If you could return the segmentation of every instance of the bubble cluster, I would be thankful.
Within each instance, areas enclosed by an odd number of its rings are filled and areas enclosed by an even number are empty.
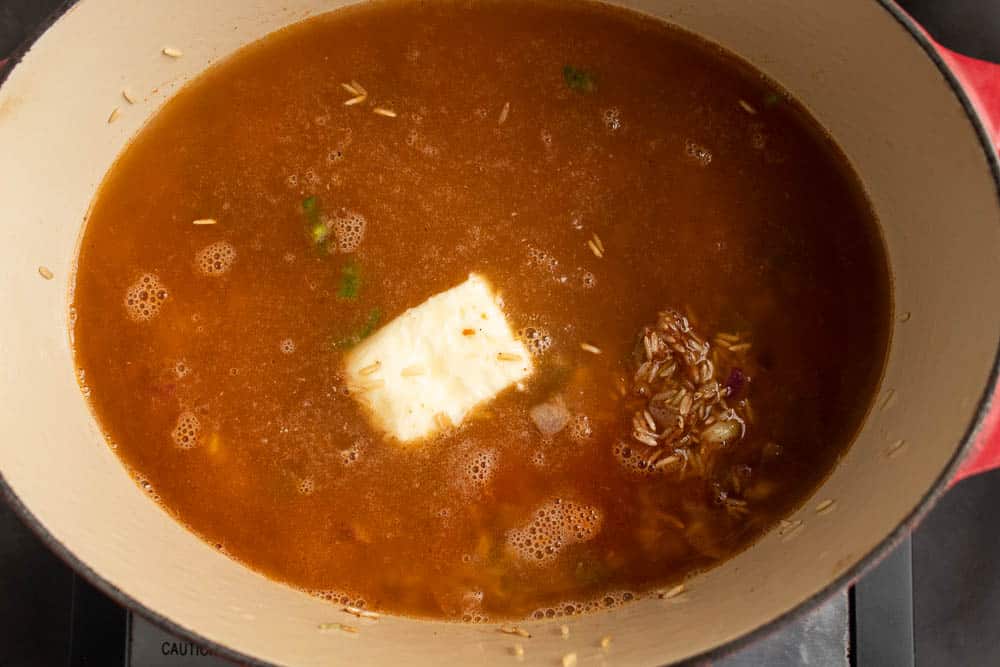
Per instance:
[[[489,617],[482,608],[485,596],[484,591],[480,590],[468,590],[461,593],[458,597],[457,603],[456,614],[460,611],[462,614],[462,621],[466,623],[486,623],[490,621]],[[440,600],[438,601],[447,604],[448,600]],[[446,594],[446,597],[451,597],[456,594]],[[456,606],[455,604],[447,606]]]
[[[494,451],[478,451],[471,456],[468,462],[466,473],[471,484],[478,487],[485,486],[490,480],[493,474],[496,462],[496,456]]]
[[[552,336],[547,330],[541,327],[526,327],[518,331],[518,336],[528,349],[531,354],[535,356],[539,356],[545,353],[552,345]]]
[[[296,350],[296,346],[294,342],[291,338],[287,338],[280,341],[279,348],[282,353],[288,355],[292,354]]]
[[[553,137],[552,133],[548,130],[542,128],[540,135],[541,141],[547,148],[551,148],[553,144]]]
[[[532,620],[541,620],[573,616],[605,609],[617,608],[638,598],[634,592],[628,591],[614,591],[584,602],[572,601],[567,601],[548,607],[536,610],[528,617]]]
[[[454,458],[455,473],[454,477],[458,482],[459,487],[466,492],[478,492],[487,486],[491,480],[495,471],[498,458],[495,450],[476,448],[470,443],[465,443],[457,449],[459,453]]]
[[[584,288],[588,289],[592,289],[596,284],[596,277],[592,272],[584,270],[581,275],[581,283]]]
[[[333,218],[333,228],[337,243],[337,250],[342,253],[352,253],[357,250],[364,238],[366,230],[367,222],[364,216],[356,212],[350,211],[344,211]]]
[[[155,502],[160,502],[161,498],[154,488],[151,482],[142,475],[138,473],[134,473],[134,477],[139,487]]]
[[[532,454],[531,461],[533,465],[540,468],[545,466],[547,462],[546,456],[545,452],[541,449],[536,449]]]
[[[175,375],[178,379],[182,379],[190,374],[191,370],[184,360],[179,360],[175,363],[174,370]]]
[[[227,241],[218,241],[207,246],[196,253],[195,260],[195,266],[203,275],[214,277],[222,276],[229,271],[236,258],[235,248]]]
[[[553,273],[557,271],[559,263],[555,257],[546,251],[533,246],[529,246],[528,251],[529,261],[533,264],[549,271]]]
[[[144,273],[127,289],[124,301],[125,307],[131,319],[138,322],[149,321],[158,314],[162,305],[168,297],[168,292],[157,276],[151,273]]]
[[[582,441],[589,439],[592,434],[592,429],[588,415],[583,414],[578,414],[573,416],[568,425],[567,429],[568,433],[573,440]]]
[[[286,185],[290,188],[295,189],[298,185],[298,176],[295,174],[291,174],[286,177]]]
[[[507,543],[516,555],[526,561],[540,565],[554,561],[565,547],[591,540],[600,531],[604,516],[598,508],[571,501],[555,498],[536,510],[531,521],[525,526],[509,531],[507,535]]]
[[[340,591],[334,590],[311,590],[307,593],[313,596],[342,606],[348,606],[360,609],[364,609],[366,605],[366,601],[362,598],[358,596]]]
[[[305,478],[300,481],[297,487],[298,492],[303,495],[311,495],[315,490],[315,483],[313,479],[309,478]]]
[[[356,439],[350,448],[340,450],[341,462],[346,466],[350,466],[356,463],[361,457],[362,450],[364,449],[365,442],[361,439]]]
[[[329,164],[333,164],[340,161],[344,160],[344,154],[342,150],[337,149],[332,151],[328,152],[326,160]]]
[[[622,128],[622,123],[620,111],[618,108],[609,108],[604,111],[602,115],[602,119],[607,129],[612,132],[615,132]]]
[[[642,475],[651,475],[656,471],[648,466],[646,456],[635,447],[629,444],[619,442],[615,444],[612,450],[616,459],[623,467],[632,472]]]
[[[466,623],[479,624],[483,624],[491,622],[490,617],[482,613],[468,613],[462,615],[462,621]]]
[[[688,139],[685,144],[685,152],[687,156],[695,160],[700,166],[704,167],[711,163],[713,157],[711,152],[706,148]]]
[[[186,449],[190,449],[197,445],[201,427],[198,417],[192,411],[184,411],[178,418],[175,427],[172,432],[172,438],[176,446]]]

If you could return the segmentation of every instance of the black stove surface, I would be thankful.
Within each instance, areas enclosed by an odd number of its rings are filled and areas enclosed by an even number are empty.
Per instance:
[[[892,555],[849,590],[836,595],[815,610],[777,632],[715,663],[725,667],[816,665],[824,666],[941,665],[1000,665],[1000,493],[1000,470],[964,481],[947,493],[909,540],[903,541]],[[108,599],[55,557],[0,499],[0,667],[77,666],[82,665],[136,667],[210,667],[230,664],[187,640],[173,636]],[[907,0],[899,2],[944,45],[967,55],[1000,62],[1000,2],[994,0]],[[14,49],[63,0],[0,0],[0,60]]]

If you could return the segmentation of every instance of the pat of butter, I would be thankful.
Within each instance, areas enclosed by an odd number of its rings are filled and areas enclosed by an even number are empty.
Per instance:
[[[426,437],[448,424],[459,425],[470,411],[532,373],[533,367],[529,351],[514,335],[487,281],[477,274],[471,274],[462,284],[433,296],[421,304],[408,310],[377,331],[353,349],[346,358],[346,376],[353,395],[366,407],[371,420],[376,427],[404,442]]]

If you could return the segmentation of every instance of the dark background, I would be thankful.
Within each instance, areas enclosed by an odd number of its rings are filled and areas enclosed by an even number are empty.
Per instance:
[[[1000,665],[1000,470],[964,481],[947,494],[912,537],[912,553],[914,650],[917,665]],[[125,612],[74,574],[39,542],[8,506],[0,500],[0,667],[27,667],[54,665],[124,665],[125,648],[116,629],[124,622]],[[1000,0],[906,0],[899,2],[945,46],[973,57],[1000,62]],[[61,0],[0,0],[0,60],[19,46],[55,8],[62,4]]]

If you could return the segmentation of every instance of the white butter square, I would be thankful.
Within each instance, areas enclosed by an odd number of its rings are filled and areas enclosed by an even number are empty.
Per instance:
[[[351,350],[346,359],[346,375],[353,396],[364,405],[373,424],[404,443],[429,436],[448,423],[459,425],[471,410],[532,373],[533,367],[529,351],[514,335],[488,282],[478,274],[472,274],[462,284],[433,296],[421,304],[404,312]]]

